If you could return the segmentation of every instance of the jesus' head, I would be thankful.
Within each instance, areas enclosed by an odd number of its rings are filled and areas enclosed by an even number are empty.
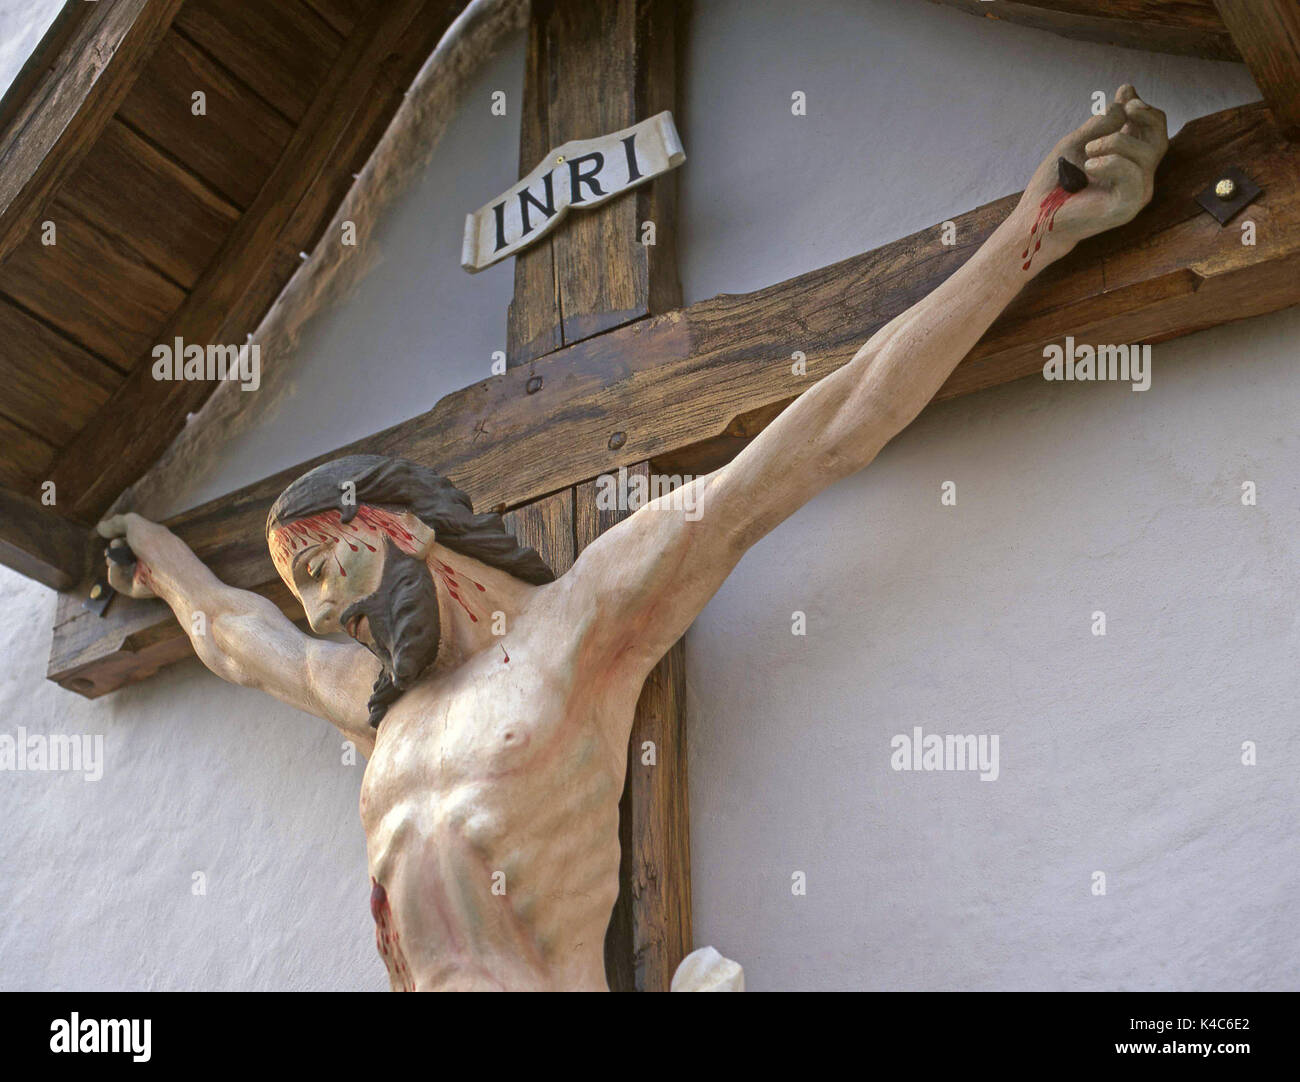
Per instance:
[[[474,514],[469,498],[444,477],[414,462],[374,455],[354,455],[332,461],[303,474],[283,491],[269,511],[266,529],[271,556],[282,579],[302,604],[312,629],[322,634],[343,630],[369,648],[383,665],[369,701],[370,725],[377,727],[389,705],[425,673],[437,657],[442,636],[439,589],[474,620],[478,619],[461,594],[483,586],[472,580],[466,584],[437,556],[436,546],[505,572],[526,583],[540,585],[555,579],[551,570],[532,548],[521,545],[506,531],[499,514]]]

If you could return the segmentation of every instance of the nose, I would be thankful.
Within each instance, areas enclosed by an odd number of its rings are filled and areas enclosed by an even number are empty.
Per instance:
[[[309,625],[315,632],[324,634],[331,633],[340,629],[337,617],[337,606],[331,601],[319,601],[307,607],[307,614]]]

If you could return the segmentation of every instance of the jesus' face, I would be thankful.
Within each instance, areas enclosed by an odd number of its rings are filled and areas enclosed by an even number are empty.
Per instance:
[[[368,645],[373,645],[367,618],[357,613],[345,618],[347,611],[375,595],[383,581],[389,545],[401,553],[418,559],[427,549],[433,534],[414,517],[363,504],[346,524],[337,510],[327,511],[284,524],[272,531],[268,538],[272,559],[282,579],[302,604],[312,630],[325,634],[342,630]]]
[[[371,725],[377,725],[389,703],[415,682],[435,662],[440,644],[441,628],[436,587],[425,560],[434,536],[416,517],[363,505],[347,523],[337,511],[327,511],[283,524],[272,531],[267,540],[279,574],[303,605],[312,629],[320,634],[343,630],[379,657],[383,671],[371,700]]]

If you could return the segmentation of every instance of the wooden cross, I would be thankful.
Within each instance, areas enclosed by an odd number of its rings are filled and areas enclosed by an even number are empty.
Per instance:
[[[360,451],[408,457],[445,472],[483,508],[506,510],[513,528],[561,573],[616,516],[596,509],[592,479],[622,466],[641,472],[700,473],[724,463],[807,386],[846,362],[871,333],[950,276],[1011,209],[1014,195],[953,218],[954,244],[944,244],[938,227],[749,295],[727,295],[683,307],[674,264],[673,173],[598,208],[578,214],[516,259],[514,299],[508,316],[508,372],[448,396],[423,415],[182,514],[168,523],[225,582],[264,593],[298,616],[266,553],[261,531],[267,505],[289,481],[317,462]],[[1030,285],[958,368],[937,398],[964,394],[1042,370],[1042,346],[1071,334],[1081,341],[1154,342],[1300,302],[1300,149],[1285,137],[1294,131],[1300,63],[1260,27],[1289,17],[1281,3],[1251,15],[1239,4],[1218,0],[1226,23],[1264,88],[1269,102],[1202,117],[1178,133],[1160,170],[1154,201],[1132,224],[1088,241]],[[520,149],[521,175],[557,144],[621,129],[662,109],[673,109],[690,155],[689,129],[676,96],[685,7],[667,0],[535,0],[530,28]],[[637,709],[623,803],[621,889],[607,939],[607,968],[613,989],[663,989],[691,940],[682,645],[678,643],[651,676]],[[162,602],[116,605],[103,620],[82,610],[78,591],[61,594],[49,667],[50,679],[91,698],[137,680],[190,653],[188,640]],[[76,582],[86,549],[83,532],[1,492],[0,548]],[[1257,243],[1245,246],[1234,222],[1225,228],[1200,209],[1193,197],[1233,166],[1244,170],[1265,192],[1250,212],[1258,227]],[[110,485],[71,494],[82,519],[96,514]],[[640,224],[654,221],[657,244],[641,244]],[[657,766],[641,765],[645,742],[655,745]]]

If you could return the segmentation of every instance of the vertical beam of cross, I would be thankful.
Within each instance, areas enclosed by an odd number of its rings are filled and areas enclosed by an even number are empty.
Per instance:
[[[554,146],[619,130],[668,108],[680,124],[677,75],[689,5],[673,0],[533,0],[522,106],[519,172],[525,176]],[[516,256],[514,298],[507,317],[507,365],[521,367],[561,347],[681,305],[674,236],[676,173],[670,173],[594,209],[574,212],[554,233]],[[692,948],[686,775],[684,647],[679,640],[649,677],[638,704],[630,743],[628,775],[620,807],[620,891],[606,940],[606,970],[612,990],[666,990],[680,958]],[[594,484],[588,483],[553,495],[514,512],[507,519],[524,542],[534,544],[559,574],[568,569],[584,547],[629,512],[597,509]],[[644,462],[632,471],[648,472]]]
[[[1278,126],[1289,140],[1300,140],[1300,5],[1294,0],[1215,0],[1215,5],[1257,84]]]

